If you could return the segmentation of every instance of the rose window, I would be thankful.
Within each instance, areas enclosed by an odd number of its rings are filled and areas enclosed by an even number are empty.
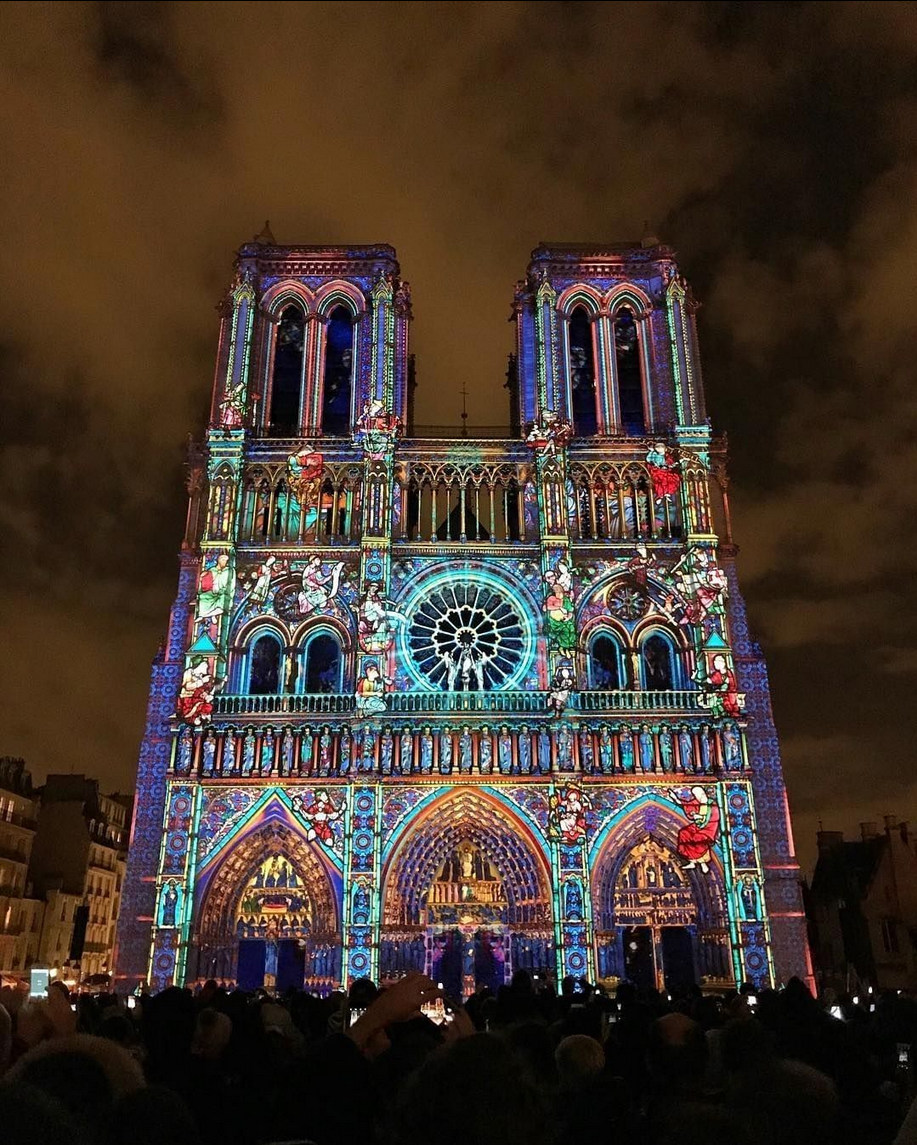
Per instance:
[[[532,639],[521,608],[508,591],[485,580],[456,581],[451,579],[422,594],[409,612],[406,646],[409,671],[427,686],[448,691],[489,691],[517,687],[530,658]]]
[[[642,617],[648,610],[650,602],[646,593],[635,586],[625,583],[618,586],[609,592],[607,600],[609,611],[623,620],[636,620]]]

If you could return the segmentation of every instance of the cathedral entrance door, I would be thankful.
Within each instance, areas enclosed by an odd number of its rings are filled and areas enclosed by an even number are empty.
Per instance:
[[[463,996],[463,980],[464,946],[463,935],[459,929],[437,933],[433,938],[432,977],[435,982],[441,983],[446,996],[458,999]]]
[[[695,984],[695,970],[692,935],[686,927],[663,927],[661,934],[661,951],[665,986],[669,991],[679,990]]]
[[[623,934],[625,970],[625,977],[640,989],[650,990],[656,988],[657,982],[655,954],[652,928],[646,926],[625,927]]]
[[[239,944],[237,980],[239,988],[244,991],[253,991],[262,987],[264,983],[266,947],[265,941],[261,939],[242,939]]]
[[[486,986],[495,992],[505,984],[505,953],[503,947],[503,937],[501,933],[481,929],[474,934],[474,973],[475,987]]]
[[[305,948],[297,939],[283,939],[278,944],[278,959],[276,989],[280,993],[290,988],[302,989],[304,984],[305,958]]]

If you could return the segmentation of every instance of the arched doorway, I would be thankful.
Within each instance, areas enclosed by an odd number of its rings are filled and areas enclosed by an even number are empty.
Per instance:
[[[327,869],[314,848],[294,827],[280,821],[262,825],[235,842],[212,869],[203,871],[190,955],[188,981],[210,978],[234,980],[242,989],[304,987],[316,992],[329,992],[340,980],[340,929],[337,899]]]
[[[545,856],[520,819],[496,800],[482,792],[467,790],[439,798],[409,826],[386,866],[380,958],[381,978],[397,977],[413,969],[424,971],[442,984],[447,994],[466,995],[482,984],[497,990],[517,968],[544,975],[554,973],[554,951],[549,872]]]
[[[650,804],[611,834],[605,842],[596,863],[593,884],[596,953],[599,977],[625,979],[644,989],[678,990],[704,980],[722,982],[732,981],[729,937],[722,872],[713,861],[704,872],[699,866],[687,867],[675,848],[681,824],[674,813],[663,810],[659,804]]]

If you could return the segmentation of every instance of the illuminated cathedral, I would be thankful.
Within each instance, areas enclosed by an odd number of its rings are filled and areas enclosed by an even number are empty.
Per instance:
[[[541,245],[511,297],[516,346],[507,371],[508,413],[502,427],[477,431],[415,425],[410,291],[391,246],[277,246],[268,229],[242,249],[222,308],[210,424],[189,455],[187,515],[178,589],[165,642],[154,663],[116,960],[121,983],[190,984],[206,980],[322,993],[365,976],[384,981],[422,969],[454,995],[504,983],[518,969],[558,982],[568,975],[661,988],[777,983],[809,973],[804,920],[765,664],[749,632],[735,573],[723,441],[713,435],[705,407],[691,291],[668,248],[653,241],[619,246]]]

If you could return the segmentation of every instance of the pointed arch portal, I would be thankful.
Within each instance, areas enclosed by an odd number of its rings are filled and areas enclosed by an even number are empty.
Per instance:
[[[482,984],[497,988],[516,970],[546,971],[554,966],[554,954],[549,862],[541,846],[519,817],[498,800],[479,790],[466,789],[437,798],[407,828],[383,873],[383,912],[379,969],[383,977],[418,968],[442,983],[447,993],[461,995]]]
[[[703,979],[724,982],[731,978],[730,941],[723,872],[715,853],[707,871],[686,867],[676,851],[678,835],[685,818],[665,801],[654,799],[643,802],[612,827],[598,844],[593,861],[592,891],[597,971],[601,978],[624,978],[644,988],[677,989]]]
[[[190,977],[228,979],[238,982],[242,988],[304,986],[322,991],[340,980],[341,927],[338,898],[327,867],[313,843],[283,819],[262,819],[228,848],[202,877],[200,904],[195,916],[192,950],[198,959]]]

